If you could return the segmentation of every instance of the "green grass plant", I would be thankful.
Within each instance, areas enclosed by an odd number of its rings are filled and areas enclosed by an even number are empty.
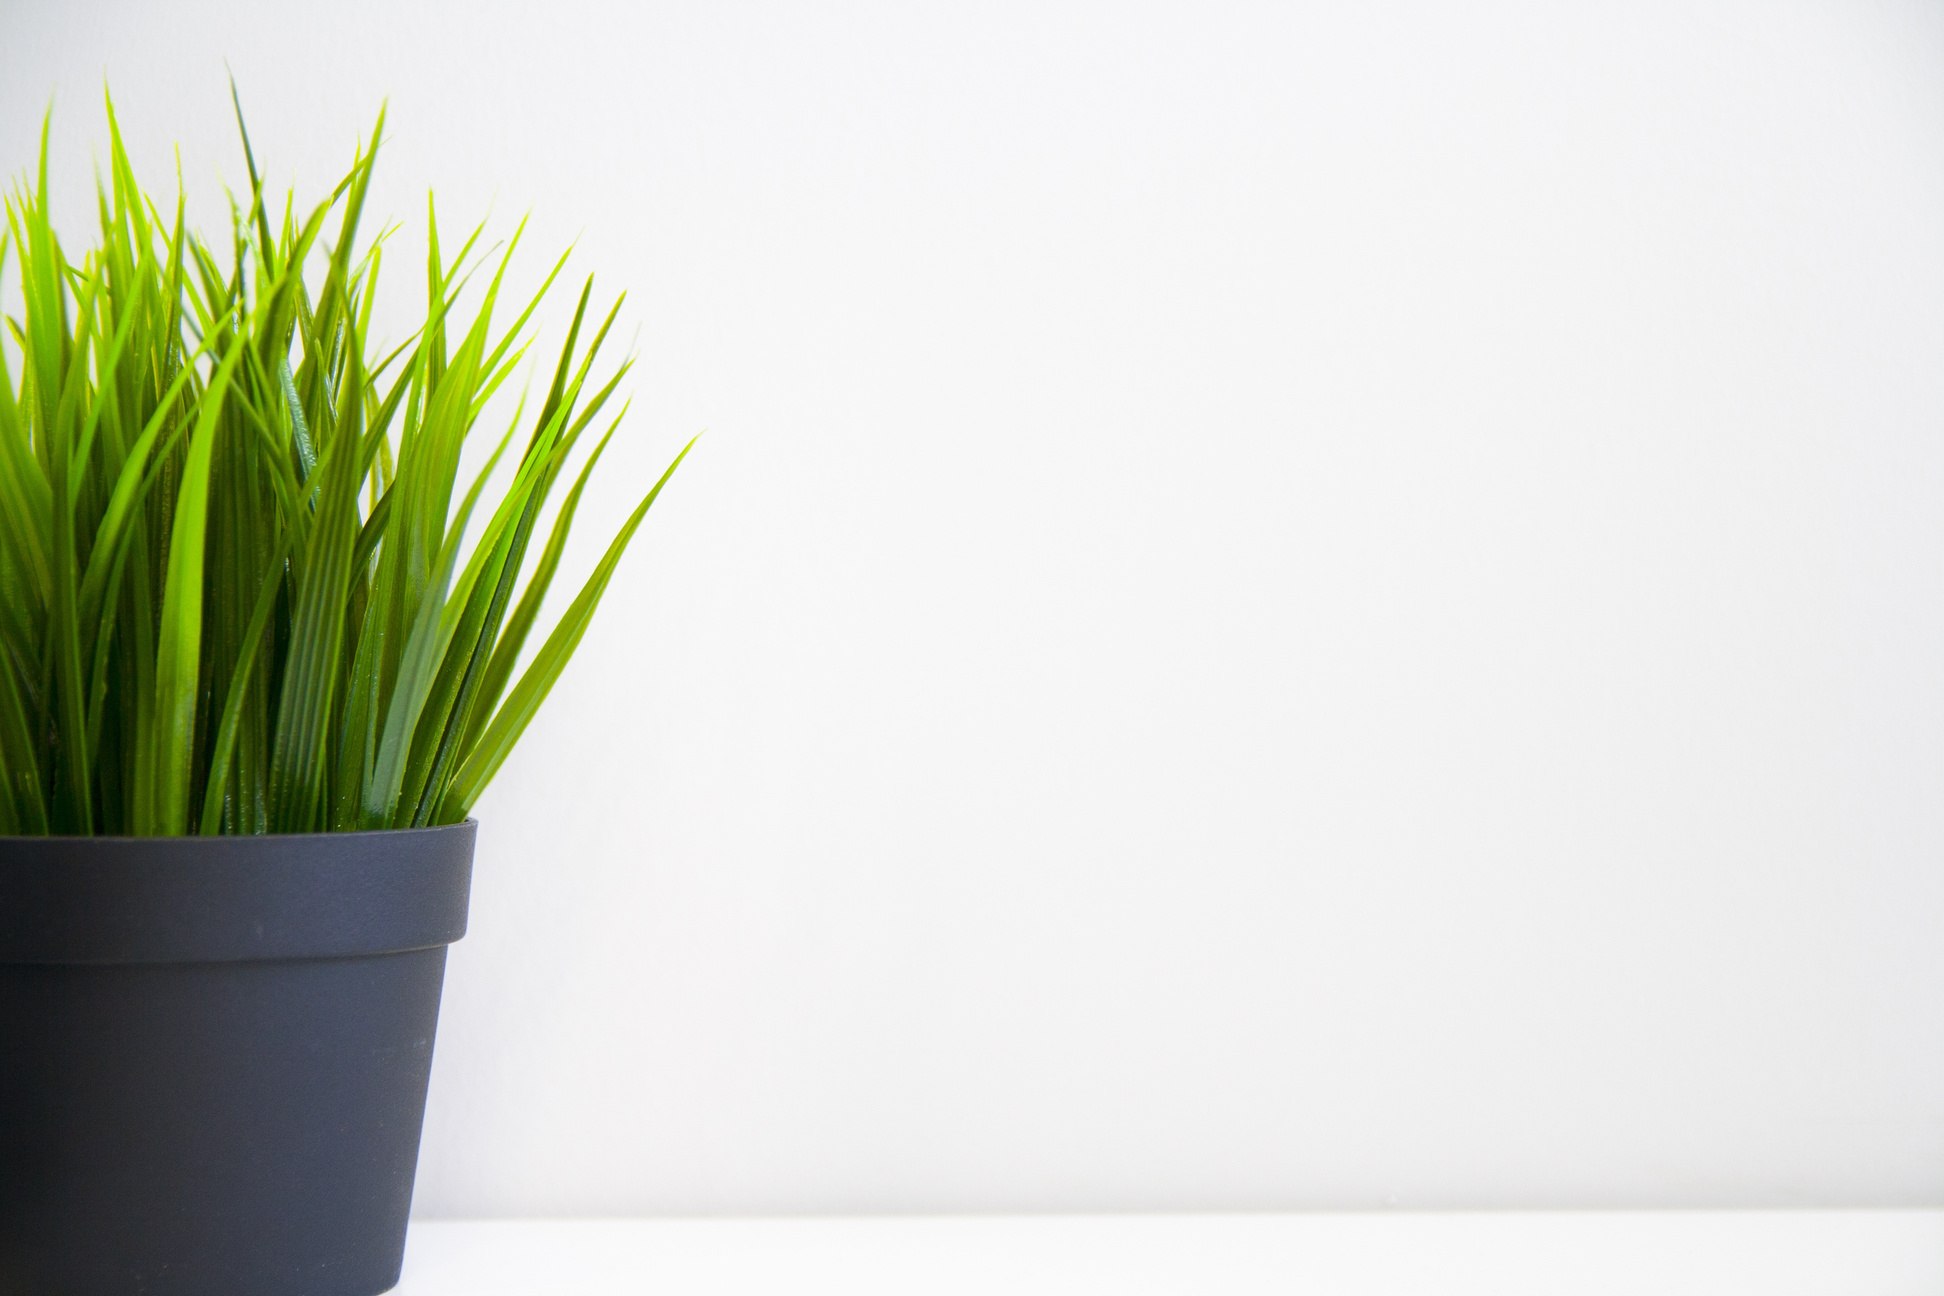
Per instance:
[[[0,276],[18,266],[20,314],[6,316],[0,359],[0,833],[155,835],[373,830],[460,822],[524,731],[583,636],[624,550],[682,456],[653,484],[517,679],[587,481],[627,407],[605,417],[630,360],[599,382],[591,374],[621,303],[593,325],[588,280],[543,394],[521,401],[482,470],[461,488],[461,450],[529,349],[524,332],[566,262],[564,255],[507,327],[494,328],[495,307],[518,233],[499,256],[474,255],[483,227],[447,258],[428,198],[425,314],[413,336],[383,355],[367,347],[384,241],[357,239],[384,117],[328,199],[303,212],[288,193],[273,211],[237,111],[251,189],[246,205],[233,196],[229,247],[213,247],[186,229],[182,194],[168,213],[137,186],[109,103],[110,174],[97,178],[99,245],[71,261],[49,220],[45,123],[37,177],[23,177],[6,201]],[[541,540],[540,518],[575,449],[600,420],[597,437]],[[485,490],[511,449],[510,485]],[[469,549],[462,540],[476,514],[486,519]]]

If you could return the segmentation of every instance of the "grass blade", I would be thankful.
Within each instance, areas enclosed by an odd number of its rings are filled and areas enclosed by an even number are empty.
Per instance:
[[[688,442],[627,521],[588,580],[455,775],[441,811],[439,823],[459,822],[497,771],[537,711],[585,633],[614,570],[640,522],[695,441]]]

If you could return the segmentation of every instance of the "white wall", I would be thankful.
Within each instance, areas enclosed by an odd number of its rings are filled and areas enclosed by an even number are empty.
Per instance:
[[[534,211],[532,266],[572,237],[641,336],[634,429],[590,509],[579,565],[683,438],[711,429],[653,516],[569,678],[484,803],[472,933],[453,953],[418,1199],[423,1214],[1455,1206],[1944,1204],[1944,10],[1917,4],[1152,5],[30,4],[0,5],[0,162],[24,167],[50,90],[61,199],[81,236],[105,69],[145,176],[168,186],[175,139],[204,224],[223,221],[217,177],[239,178],[222,65],[235,69],[269,173],[315,198],[390,95],[376,206],[405,220],[395,292],[410,296],[424,185],[451,220]]]

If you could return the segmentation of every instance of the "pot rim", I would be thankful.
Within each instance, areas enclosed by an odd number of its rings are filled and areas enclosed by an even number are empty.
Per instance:
[[[465,935],[476,823],[362,832],[154,837],[0,837],[0,964],[129,964],[276,961],[367,956],[448,945]]]

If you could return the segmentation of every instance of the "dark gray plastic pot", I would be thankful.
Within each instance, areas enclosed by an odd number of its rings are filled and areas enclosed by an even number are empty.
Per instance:
[[[475,822],[447,827],[389,832],[206,838],[0,838],[0,1296],[373,1296],[396,1285],[401,1266],[448,944],[465,934]]]

